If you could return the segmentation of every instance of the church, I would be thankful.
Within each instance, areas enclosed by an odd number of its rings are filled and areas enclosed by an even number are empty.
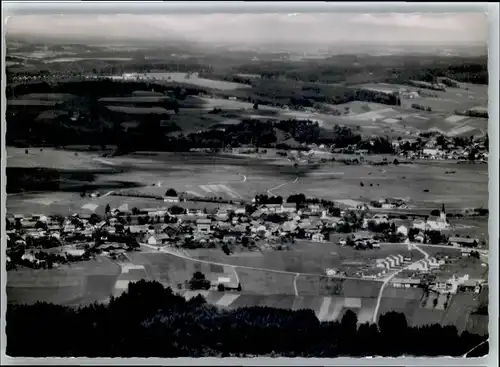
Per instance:
[[[422,220],[418,220],[413,223],[413,228],[419,229],[424,231],[431,230],[440,231],[449,229],[450,225],[446,217],[445,207],[443,203],[439,216],[433,216],[429,217],[426,221]]]

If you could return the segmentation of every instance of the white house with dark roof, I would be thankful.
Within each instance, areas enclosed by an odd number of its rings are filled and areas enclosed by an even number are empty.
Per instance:
[[[282,208],[283,207],[279,204],[265,204],[261,209],[263,212],[268,213],[277,213],[281,212]]]
[[[320,205],[318,204],[310,204],[309,203],[308,208],[312,213],[316,213],[321,212],[321,208],[322,209]]]
[[[197,232],[202,233],[210,233],[212,230],[211,226],[212,222],[213,221],[209,218],[198,218],[196,222],[197,228]]]
[[[477,247],[479,243],[479,242],[476,238],[458,237],[451,237],[448,239],[448,243],[453,246],[460,247]]]
[[[312,241],[317,242],[324,242],[325,240],[325,236],[321,233],[317,232],[319,233],[314,233],[311,238],[312,238]]]
[[[179,203],[180,201],[179,197],[177,196],[164,196],[164,202],[171,203]]]
[[[282,206],[281,211],[285,213],[293,213],[297,212],[297,208],[296,203],[283,203]]]

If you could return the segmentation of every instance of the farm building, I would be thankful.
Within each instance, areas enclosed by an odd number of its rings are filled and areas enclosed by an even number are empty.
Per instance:
[[[308,205],[309,210],[313,213],[317,213],[321,211],[321,206],[317,204],[312,204]]]
[[[201,219],[197,219],[196,223],[197,227],[197,231],[201,233],[209,233],[211,232],[211,228],[212,220],[208,218],[199,218]]]
[[[282,207],[280,204],[267,204],[261,208],[262,211],[266,213],[277,213],[281,211]]]
[[[297,211],[296,204],[294,203],[284,203],[282,206],[281,211],[285,213],[294,213]]]
[[[415,288],[420,287],[421,283],[421,279],[410,279],[394,278],[391,282],[392,286],[396,288]]]
[[[164,202],[173,203],[178,203],[180,201],[178,196],[165,196],[164,198]]]
[[[325,236],[323,234],[319,233],[316,233],[312,235],[312,240],[315,242],[324,242],[325,240]]]
[[[477,247],[479,243],[477,239],[473,238],[459,237],[450,237],[448,241],[448,244],[452,246],[471,247]]]
[[[238,214],[242,214],[242,215],[246,214],[246,208],[243,206],[239,206],[234,209],[234,213],[238,215]]]
[[[155,236],[149,236],[148,241],[148,245],[155,246],[158,244],[158,241],[157,241]]]
[[[408,237],[408,228],[406,226],[402,225],[397,228],[397,233],[398,233],[406,237],[407,235]]]
[[[437,156],[439,152],[439,150],[438,149],[426,148],[424,149],[423,150],[423,154],[429,156]]]

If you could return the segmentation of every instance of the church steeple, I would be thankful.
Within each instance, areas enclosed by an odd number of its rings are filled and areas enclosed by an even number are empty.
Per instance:
[[[446,220],[446,217],[445,206],[443,202],[442,207],[440,214],[440,218],[443,220]]]

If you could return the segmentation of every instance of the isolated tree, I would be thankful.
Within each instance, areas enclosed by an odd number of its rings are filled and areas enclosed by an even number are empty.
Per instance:
[[[342,318],[341,323],[343,334],[355,334],[355,333],[357,329],[357,325],[358,319],[356,313],[349,309],[344,315]]]
[[[440,215],[440,211],[436,209],[431,211],[431,216],[438,216]]]
[[[109,214],[111,211],[110,205],[108,203],[105,208],[105,214]]]
[[[192,290],[198,290],[202,289],[207,290],[210,288],[210,281],[207,280],[204,274],[198,271],[194,273],[192,278],[189,282],[189,288]]]
[[[91,215],[89,219],[89,223],[93,225],[94,225],[100,222],[101,220],[100,216],[95,213],[91,214]]]
[[[37,221],[35,224],[35,228],[38,229],[45,230],[47,229],[47,225],[46,223],[41,221]]]
[[[228,256],[232,253],[231,252],[228,246],[226,245],[228,244],[223,244],[221,248],[224,253]]]
[[[248,237],[244,236],[242,239],[242,244],[244,247],[248,247],[249,243],[249,241]]]
[[[171,188],[170,188],[166,191],[165,196],[175,197],[178,196],[178,195],[175,189]]]
[[[29,153],[28,149],[25,149],[25,154],[29,154]]]
[[[205,275],[201,272],[199,271],[195,271],[197,272],[193,273],[192,279],[198,280],[202,280],[206,279]]]
[[[433,300],[433,307],[435,308],[436,307],[438,302],[437,298],[436,298],[434,299]]]
[[[224,284],[220,283],[217,287],[218,291],[223,292],[225,291],[225,288]]]
[[[259,107],[258,103],[254,103],[253,108],[253,109],[257,110]]]
[[[184,214],[185,212],[185,211],[182,207],[176,206],[172,206],[169,211],[173,215],[177,215]]]

